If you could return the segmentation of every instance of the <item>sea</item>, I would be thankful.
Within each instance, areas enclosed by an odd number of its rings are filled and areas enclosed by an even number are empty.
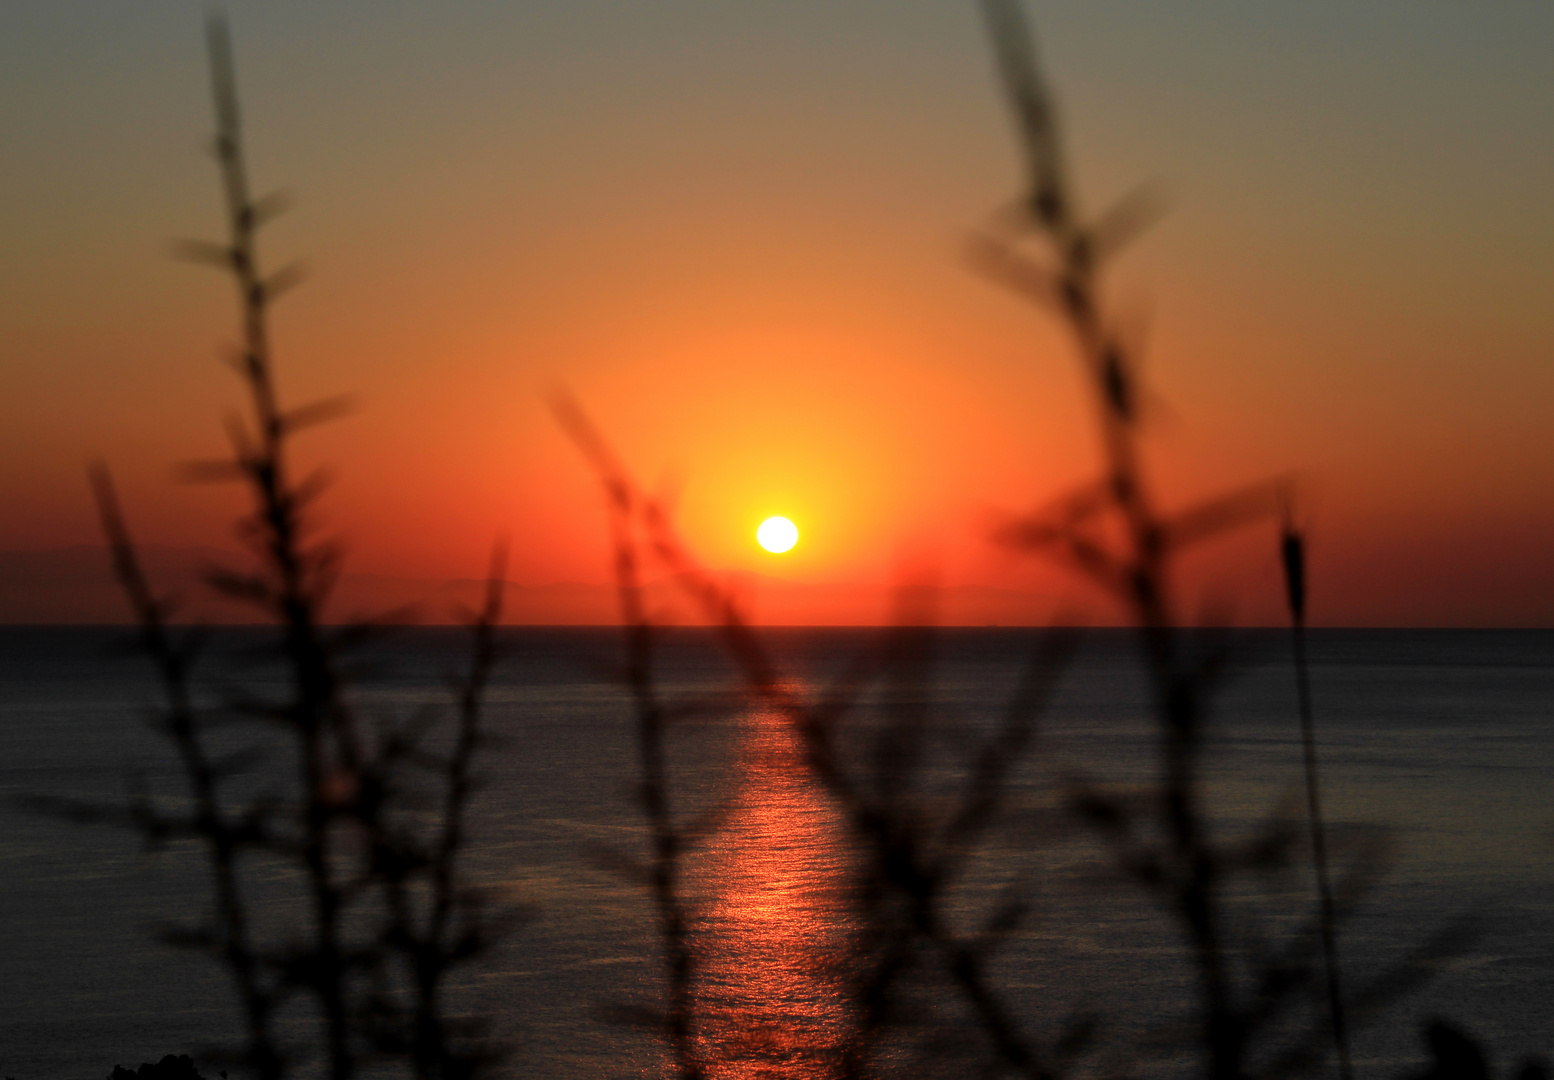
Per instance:
[[[711,630],[680,629],[657,634],[652,674],[665,707],[666,795],[688,842],[676,865],[693,965],[693,1044],[711,1077],[825,1077],[857,1020],[856,957],[869,939],[872,853],[858,811],[872,807],[947,851],[934,935],[903,947],[902,976],[878,1048],[880,1069],[903,1075],[970,1075],[986,1044],[946,958],[977,945],[986,983],[1020,1036],[1047,1045],[1082,1025],[1088,1034],[1076,1074],[1188,1075],[1199,974],[1179,915],[1138,869],[1155,837],[1078,812],[1081,791],[1148,816],[1157,802],[1160,739],[1134,635],[1120,628],[1082,631],[1063,663],[1050,660],[1051,631],[965,627],[926,631],[777,628],[758,636],[787,693],[821,708],[841,781],[822,781],[791,715],[742,693],[739,671]],[[1554,631],[1313,629],[1308,640],[1322,802],[1341,916],[1336,946],[1350,1014],[1356,1077],[1417,1076],[1426,1066],[1425,1024],[1443,1018],[1482,1046],[1497,1077],[1554,1052]],[[88,1080],[185,1052],[213,1078],[212,1046],[237,1038],[236,996],[218,963],[164,943],[168,926],[197,924],[210,906],[205,852],[189,839],[156,844],[110,819],[140,791],[175,812],[188,790],[173,746],[155,730],[158,684],[122,628],[0,628],[0,1075],[17,1080]],[[618,628],[505,628],[486,703],[462,872],[490,903],[515,913],[497,944],[460,973],[449,997],[509,1049],[496,1075],[567,1078],[668,1076],[666,1054],[649,1018],[664,1011],[666,979],[662,927],[649,888],[639,728]],[[1287,631],[1245,630],[1183,636],[1204,658],[1207,714],[1194,789],[1226,868],[1219,883],[1231,978],[1248,1001],[1263,959],[1279,953],[1318,973],[1296,683]],[[350,705],[370,731],[447,722],[469,639],[460,628],[416,628],[390,634],[352,659]],[[198,697],[214,718],[232,701],[279,694],[282,674],[258,657],[262,630],[212,631]],[[303,933],[293,870],[277,862],[251,865],[248,897],[266,934]],[[1268,1067],[1324,1014],[1320,977],[1271,1011],[1251,1056]],[[233,792],[284,791],[292,768],[282,751],[240,759]],[[300,1002],[282,1022],[300,1076],[319,1075],[310,1016]],[[229,750],[274,742],[276,729],[227,721],[213,737]],[[943,824],[985,795],[986,825],[951,843]],[[987,751],[1014,714],[1030,719],[1030,743]],[[1028,712],[1010,713],[1034,670],[1051,688]],[[64,805],[101,807],[105,821],[72,820]],[[1337,1075],[1320,1052],[1308,1073]]]

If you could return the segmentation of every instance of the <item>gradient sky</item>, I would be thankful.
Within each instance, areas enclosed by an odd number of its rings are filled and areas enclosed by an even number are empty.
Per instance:
[[[963,237],[1018,188],[1018,158],[976,10],[970,0],[570,0],[566,3],[263,2],[230,5],[255,183],[294,192],[298,204],[264,239],[271,265],[303,256],[313,276],[276,314],[282,389],[292,401],[352,391],[361,411],[307,439],[306,452],[340,477],[327,510],[362,571],[429,578],[478,576],[494,534],[510,533],[518,582],[605,581],[603,514],[595,485],[544,409],[547,387],[568,385],[648,483],[676,491],[683,532],[709,565],[816,582],[883,582],[904,559],[935,559],[946,580],[1053,592],[1061,579],[993,552],[983,537],[993,511],[1035,504],[1093,471],[1096,447],[1074,362],[1051,320],[966,271]],[[1173,499],[1292,470],[1304,479],[1313,539],[1313,616],[1331,623],[1554,625],[1554,63],[1554,7],[1544,2],[1032,3],[1083,191],[1096,209],[1142,180],[1163,183],[1172,211],[1119,268],[1113,296],[1146,327],[1158,406],[1150,434],[1156,476]],[[171,466],[221,450],[220,415],[242,399],[217,355],[234,328],[231,286],[217,275],[167,258],[171,237],[214,236],[219,225],[199,4],[156,0],[0,4],[0,551],[96,542],[82,466],[97,455],[112,463],[143,541],[227,545],[235,492],[175,484]],[[1263,534],[1203,559],[1205,586],[1257,617],[1271,594],[1274,546]],[[752,531],[769,512],[797,520],[804,539],[787,557],[761,554]]]

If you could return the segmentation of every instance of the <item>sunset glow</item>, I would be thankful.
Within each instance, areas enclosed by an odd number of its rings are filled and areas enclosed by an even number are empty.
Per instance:
[[[975,4],[909,5],[888,20],[866,5],[695,5],[518,6],[380,7],[342,0],[327,19],[307,5],[237,5],[234,14],[256,186],[299,196],[263,239],[271,266],[302,258],[313,272],[274,308],[278,391],[285,407],[354,394],[361,408],[298,439],[299,470],[324,465],[338,481],[318,508],[347,551],[341,597],[408,603],[482,574],[494,536],[510,535],[512,582],[514,622],[613,621],[610,548],[594,475],[547,411],[547,388],[564,384],[643,485],[673,488],[676,532],[706,568],[830,590],[792,618],[860,624],[886,618],[892,561],[905,548],[932,552],[945,586],[1033,597],[1026,614],[978,603],[968,622],[1040,621],[1076,579],[1042,559],[1012,561],[987,541],[997,516],[1043,505],[1095,479],[1097,443],[1072,346],[1049,313],[967,269],[962,244],[1022,182]],[[1168,17],[1169,6],[1055,4],[1048,33],[1094,214],[1140,179],[1159,176],[1174,192],[1167,215],[1106,267],[1121,324],[1139,330],[1151,482],[1170,509],[1273,475],[1298,474],[1313,501],[1313,620],[1342,625],[1544,625],[1554,616],[1553,483],[1554,319],[1538,285],[1554,273],[1554,223],[1544,193],[1554,177],[1543,123],[1548,6],[1445,7],[1401,38],[1381,34],[1364,5],[1263,7],[1230,21]],[[237,491],[169,483],[175,463],[224,455],[223,415],[245,399],[218,354],[233,331],[233,292],[218,274],[163,257],[170,237],[219,238],[208,87],[197,20],[180,4],[146,9],[85,0],[83,5],[12,5],[0,15],[0,52],[14,91],[0,97],[14,214],[0,251],[0,543],[0,621],[50,622],[125,618],[107,575],[81,462],[110,462],[141,541],[165,551],[171,580],[195,582],[212,553],[232,553]],[[1236,594],[1239,620],[1279,618],[1265,535],[1185,569],[1184,589]],[[751,535],[774,512],[804,523],[805,538],[777,558]],[[1295,41],[1374,41],[1386,52],[1327,56],[1318,77]],[[1161,137],[1211,102],[1191,140]]]

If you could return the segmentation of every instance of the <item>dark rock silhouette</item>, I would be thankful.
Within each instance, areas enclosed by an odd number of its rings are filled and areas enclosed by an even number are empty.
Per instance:
[[[1489,1080],[1489,1068],[1485,1054],[1477,1043],[1448,1022],[1438,1019],[1428,1023],[1423,1032],[1433,1060],[1431,1065],[1417,1080]]]
[[[189,1055],[170,1055],[165,1055],[157,1064],[143,1063],[136,1072],[117,1064],[106,1080],[204,1080]]]

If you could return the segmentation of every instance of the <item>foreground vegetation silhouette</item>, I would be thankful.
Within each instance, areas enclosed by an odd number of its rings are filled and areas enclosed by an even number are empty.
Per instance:
[[[983,7],[1027,162],[1027,189],[972,240],[970,255],[975,268],[1053,314],[1069,332],[1094,400],[1104,455],[1100,477],[999,529],[999,543],[1060,562],[1130,614],[1138,635],[1158,741],[1158,780],[1145,792],[1118,790],[1100,777],[1072,777],[1060,795],[1068,808],[1112,853],[1117,871],[1168,914],[1187,943],[1198,999],[1188,1030],[1119,1047],[1101,1010],[1065,1016],[1021,1016],[989,972],[996,952],[1029,915],[1030,899],[1017,893],[1000,899],[982,924],[969,925],[954,892],[968,861],[997,818],[1011,772],[1036,740],[1041,713],[1075,646],[1073,633],[1055,628],[1037,650],[997,732],[965,753],[963,789],[948,800],[924,787],[923,754],[933,727],[931,599],[904,593],[904,621],[838,684],[807,698],[782,674],[732,594],[698,564],[676,535],[664,505],[644,492],[574,400],[557,398],[555,414],[599,475],[606,493],[643,771],[643,804],[653,836],[650,874],[666,946],[668,1005],[657,1024],[685,1080],[720,1071],[698,1040],[697,955],[688,945],[683,860],[704,835],[676,821],[666,745],[684,705],[663,692],[654,673],[659,634],[643,601],[644,578],[656,568],[676,575],[741,671],[751,699],[784,715],[804,739],[812,772],[842,809],[865,856],[857,953],[843,961],[851,979],[852,1025],[834,1062],[834,1075],[1017,1075],[1046,1079],[1078,1073],[1125,1076],[1175,1060],[1211,1080],[1290,1076],[1318,1069],[1331,1046],[1341,1080],[1352,1076],[1348,1031],[1416,987],[1464,940],[1462,926],[1449,927],[1402,962],[1344,993],[1336,923],[1359,903],[1370,881],[1358,852],[1336,882],[1322,816],[1315,735],[1306,666],[1304,539],[1293,524],[1289,481],[1262,482],[1181,510],[1165,511],[1153,494],[1145,465],[1140,365],[1107,310],[1100,281],[1105,268],[1155,214],[1147,192],[1127,199],[1092,221],[1083,217],[1070,183],[1053,107],[1017,0],[985,0]],[[1190,630],[1181,613],[1175,572],[1183,551],[1221,534],[1281,515],[1280,541],[1294,637],[1307,809],[1304,853],[1296,821],[1277,815],[1262,833],[1218,837],[1206,811],[1202,765],[1214,698],[1237,659],[1227,635]],[[1287,878],[1305,855],[1315,877],[1311,911],[1265,911],[1254,930],[1233,895],[1238,881]],[[1428,1029],[1437,1075],[1472,1076],[1472,1040],[1441,1021]],[[837,749],[847,717],[864,711],[870,682],[885,684],[886,722],[868,733],[866,752],[848,756]],[[928,970],[962,1008],[950,1029],[924,1020],[908,990]]]
[[[1348,1032],[1417,984],[1459,938],[1449,930],[1394,968],[1345,989],[1335,929],[1368,884],[1357,859],[1329,843],[1322,821],[1315,735],[1304,666],[1304,555],[1285,480],[1259,483],[1180,511],[1163,508],[1148,481],[1139,362],[1108,313],[1101,275],[1155,212],[1150,199],[1136,196],[1092,220],[1083,215],[1067,174],[1054,108],[1015,0],[983,2],[1025,156],[1026,188],[969,245],[975,268],[1050,312],[1069,331],[1094,403],[1104,456],[1097,479],[1003,525],[997,542],[1067,566],[1132,615],[1149,692],[1159,778],[1142,792],[1076,773],[1055,792],[1069,822],[1109,851],[1116,878],[1164,911],[1186,944],[1196,995],[1185,1029],[1136,1035],[1105,1001],[1061,1015],[1032,1014],[997,976],[998,956],[1036,906],[1022,882],[976,906],[963,903],[971,865],[1014,814],[1008,796],[1017,771],[1041,745],[1041,720],[1080,640],[1061,626],[1043,635],[997,728],[981,742],[960,744],[964,764],[953,791],[936,788],[928,753],[946,740],[933,700],[933,593],[927,583],[902,588],[898,623],[832,685],[813,693],[787,678],[736,600],[683,546],[662,503],[645,494],[575,402],[558,397],[555,414],[599,475],[606,492],[649,844],[643,869],[664,954],[665,1002],[647,1018],[683,1080],[729,1071],[707,1039],[686,861],[709,836],[707,821],[687,821],[669,744],[704,703],[677,700],[658,675],[664,635],[644,603],[644,581],[657,569],[677,576],[741,674],[742,705],[774,711],[799,741],[808,770],[839,810],[858,854],[851,947],[837,962],[847,1000],[845,1026],[824,1064],[832,1076],[1129,1076],[1169,1067],[1220,1080],[1312,1074],[1331,1056],[1341,1080],[1352,1075]],[[361,717],[349,699],[346,658],[383,628],[329,625],[324,614],[341,553],[317,534],[315,507],[324,479],[294,474],[292,436],[342,411],[339,400],[288,410],[280,404],[268,334],[269,307],[296,275],[261,273],[255,237],[280,204],[249,193],[227,28],[211,21],[210,51],[229,239],[182,250],[231,274],[238,289],[243,336],[236,367],[251,397],[247,420],[230,424],[232,457],[189,470],[195,478],[239,482],[253,501],[240,533],[252,556],[250,568],[213,570],[210,585],[259,613],[277,634],[252,660],[285,670],[282,698],[241,690],[213,709],[194,686],[205,637],[181,626],[142,572],[106,468],[92,474],[104,528],[167,701],[157,724],[177,748],[188,790],[183,809],[143,792],[124,814],[73,805],[75,817],[129,821],[153,844],[192,837],[206,852],[215,910],[209,922],[169,933],[171,942],[210,953],[233,979],[246,1037],[222,1057],[265,1080],[308,1066],[340,1080],[393,1061],[420,1078],[473,1077],[502,1059],[483,1024],[449,1006],[448,977],[486,949],[505,922],[461,876],[474,765],[501,610],[502,558],[493,559],[484,608],[472,618],[471,657],[444,730]],[[1183,551],[1235,528],[1274,522],[1283,511],[1282,549],[1297,647],[1307,818],[1278,815],[1255,835],[1218,836],[1206,811],[1202,761],[1213,702],[1236,658],[1228,638],[1187,628],[1176,578]],[[1310,862],[1315,882],[1308,907],[1249,913],[1235,898],[1238,882],[1286,879]],[[1487,1076],[1482,1050],[1444,1021],[1428,1028],[1436,1078]],[[240,774],[252,752],[289,760],[296,776],[288,792],[246,792]],[[302,887],[279,898],[287,935],[259,910],[259,873],[279,866]],[[316,1019],[317,1048],[288,1045],[280,1018],[303,1008]],[[252,724],[266,732],[246,742],[232,735]]]
[[[260,229],[282,207],[279,197],[254,198],[248,182],[227,24],[213,16],[207,29],[217,127],[214,147],[227,211],[228,238],[221,243],[185,242],[180,252],[230,274],[240,299],[241,345],[233,363],[249,394],[249,416],[228,422],[232,457],[187,468],[190,479],[236,482],[246,490],[253,506],[237,530],[253,561],[245,568],[212,568],[206,580],[219,594],[245,605],[276,632],[246,657],[256,670],[281,667],[284,691],[277,699],[254,689],[229,690],[221,706],[209,708],[194,684],[207,635],[172,624],[177,612],[145,579],[106,467],[95,468],[91,479],[118,576],[140,626],[140,645],[156,666],[166,703],[155,725],[176,747],[187,787],[185,805],[139,792],[126,816],[154,847],[185,837],[204,845],[215,909],[208,921],[167,931],[168,942],[208,953],[226,967],[241,1005],[245,1044],[210,1054],[245,1066],[261,1080],[277,1080],[298,1063],[319,1069],[332,1080],[348,1080],[367,1066],[398,1058],[420,1079],[472,1077],[502,1056],[480,1022],[450,1009],[448,976],[483,952],[504,919],[464,880],[461,865],[475,753],[485,740],[481,719],[484,689],[495,658],[494,628],[501,617],[503,557],[494,556],[483,609],[473,616],[470,665],[453,690],[452,723],[437,731],[436,712],[402,722],[359,716],[348,695],[347,658],[385,630],[381,624],[328,625],[324,616],[342,552],[319,534],[312,506],[326,484],[321,471],[298,477],[291,452],[295,434],[344,410],[339,399],[289,409],[281,404],[267,325],[271,305],[298,276],[291,268],[265,276],[256,245]],[[290,791],[246,790],[242,775],[257,759],[280,760],[295,772]],[[289,1046],[278,1031],[282,1014],[315,1019],[318,1047]],[[278,871],[300,884],[291,894],[269,895],[263,882]],[[98,807],[66,807],[81,818],[105,816]]]

